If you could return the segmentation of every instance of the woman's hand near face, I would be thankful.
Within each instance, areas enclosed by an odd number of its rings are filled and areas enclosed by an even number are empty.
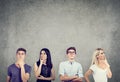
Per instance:
[[[43,60],[41,58],[40,60],[40,65],[44,64],[43,63]]]
[[[107,68],[111,67],[110,66],[106,59],[105,58],[105,62],[104,62]]]

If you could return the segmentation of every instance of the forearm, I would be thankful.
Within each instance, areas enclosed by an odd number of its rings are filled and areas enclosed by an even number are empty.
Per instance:
[[[21,68],[21,77],[23,82],[28,82],[26,81],[30,78],[28,76],[27,78],[24,67],[23,65]]]
[[[10,77],[8,75],[7,78],[6,82],[10,82]]]
[[[42,65],[40,63],[40,65],[35,73],[36,77],[40,76],[41,70]]]
[[[10,80],[5,81],[8,82],[10,82]]]
[[[89,77],[93,72],[90,68],[85,74],[84,79],[85,77],[85,82],[90,82]]]
[[[107,70],[107,77],[110,78],[112,77],[112,73],[110,67],[108,67]]]
[[[112,77],[112,74],[109,63],[108,63],[106,59],[105,63],[107,70],[107,77],[110,78]]]
[[[60,77],[61,82],[62,81],[66,81],[75,79],[75,77],[73,76],[64,76],[66,75]]]
[[[90,82],[88,76],[88,75],[85,74],[85,82]]]
[[[83,81],[83,77],[80,78],[79,76],[78,78],[71,80],[74,82],[82,82]]]
[[[85,77],[85,82],[90,82],[88,77]]]
[[[10,82],[10,80],[5,81],[8,82]]]
[[[52,77],[45,77],[44,80],[54,80],[54,78]]]
[[[38,76],[37,79],[44,80],[54,80],[54,78],[52,77],[48,77]]]

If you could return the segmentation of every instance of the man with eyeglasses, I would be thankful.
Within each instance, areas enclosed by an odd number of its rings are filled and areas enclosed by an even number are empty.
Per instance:
[[[69,47],[66,51],[66,52],[68,59],[69,60],[60,63],[59,68],[59,76],[61,81],[64,82],[82,82],[83,80],[83,72],[81,64],[75,61],[76,53],[76,48],[74,47]]]

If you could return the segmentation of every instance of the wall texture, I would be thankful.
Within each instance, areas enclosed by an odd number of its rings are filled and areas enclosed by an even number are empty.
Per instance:
[[[84,72],[89,68],[92,56],[93,51],[98,47],[100,47],[104,48],[113,73],[113,77],[108,81],[111,82],[118,82],[120,81],[119,77],[120,77],[119,71],[120,72],[119,56],[120,42],[120,32],[119,34],[120,28],[120,1],[118,0],[0,0],[0,82],[4,82],[6,81],[7,71],[7,67],[11,64],[15,62],[15,53],[17,48],[22,47],[26,48],[27,50],[27,54],[26,63],[30,64],[33,68],[33,64],[38,60],[39,54],[40,49],[46,47],[50,49],[52,55],[52,59],[56,73],[56,80],[53,82],[60,82],[59,78],[58,77],[58,67],[60,62],[65,60],[67,59],[65,54],[66,48],[70,47],[71,46],[75,46],[77,49],[77,55],[76,60],[80,63],[82,64]],[[31,77],[29,82],[35,82],[35,78],[32,69]],[[93,82],[92,76],[91,78],[91,82]]]

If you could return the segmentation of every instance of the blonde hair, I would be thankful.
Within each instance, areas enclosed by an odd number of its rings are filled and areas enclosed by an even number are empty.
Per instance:
[[[93,54],[92,61],[91,65],[95,65],[93,64],[98,65],[98,61],[96,56],[98,56],[101,50],[104,51],[102,48],[97,48],[94,52]]]

